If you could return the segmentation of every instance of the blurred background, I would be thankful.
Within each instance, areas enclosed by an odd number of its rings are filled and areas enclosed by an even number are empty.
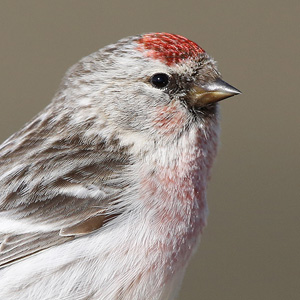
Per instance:
[[[68,0],[34,1],[0,0],[0,136],[1,142],[17,130],[50,102],[66,70],[80,58],[123,37],[140,33],[165,31],[182,35],[196,42],[218,61],[224,80],[241,90],[244,94],[222,101],[222,141],[218,157],[214,167],[208,193],[210,216],[200,247],[190,264],[179,296],[179,300],[211,300],[228,299],[233,300],[300,299],[300,196],[299,189],[300,167],[299,111],[300,107],[299,87],[300,59],[299,21],[300,9],[299,1],[242,1],[202,0],[168,1],[116,1]]]

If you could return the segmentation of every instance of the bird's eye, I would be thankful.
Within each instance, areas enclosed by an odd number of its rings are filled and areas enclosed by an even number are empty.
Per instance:
[[[150,81],[153,86],[157,88],[162,88],[167,86],[169,82],[169,76],[167,74],[163,73],[156,73],[158,74],[154,74],[151,78]]]

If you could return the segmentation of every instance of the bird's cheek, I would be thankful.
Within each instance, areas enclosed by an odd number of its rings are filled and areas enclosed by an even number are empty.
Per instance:
[[[158,107],[155,112],[155,116],[153,121],[153,125],[156,130],[165,135],[170,135],[175,134],[181,130],[184,125],[186,121],[186,117],[184,111],[180,109],[179,105],[174,101],[167,105]]]

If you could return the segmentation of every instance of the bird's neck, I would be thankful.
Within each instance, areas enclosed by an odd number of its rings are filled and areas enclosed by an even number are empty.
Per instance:
[[[206,189],[209,173],[217,149],[218,132],[217,127],[209,132],[203,132],[202,128],[195,127],[185,134],[170,147],[158,147],[156,153],[146,157],[140,170],[140,175],[141,193],[140,198],[144,203],[144,207],[145,219],[149,218],[149,225],[152,229],[153,236],[157,236],[161,250],[168,254],[169,257],[166,263],[170,265],[170,268],[176,268],[181,267],[176,262],[185,265],[193,250],[197,244],[202,231],[206,223],[207,212]]]

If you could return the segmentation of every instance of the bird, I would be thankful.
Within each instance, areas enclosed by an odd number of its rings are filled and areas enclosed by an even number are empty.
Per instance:
[[[180,35],[162,32],[154,32],[124,38],[85,57],[68,70],[51,103],[21,129],[6,140],[0,147],[0,299],[7,300],[25,299],[36,300],[56,299],[91,300],[171,300],[177,297],[189,261],[198,246],[208,215],[206,191],[212,165],[217,152],[219,136],[219,101],[241,93],[223,80],[214,60],[198,44]]]

